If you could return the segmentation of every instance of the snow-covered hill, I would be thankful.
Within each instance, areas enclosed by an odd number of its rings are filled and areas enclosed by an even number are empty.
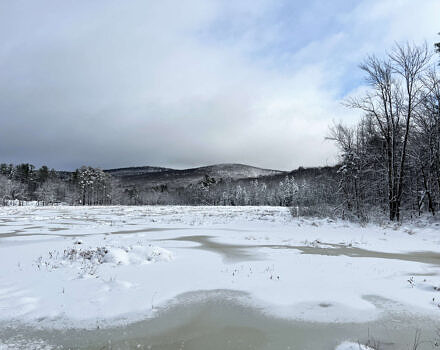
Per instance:
[[[175,188],[184,187],[201,181],[206,175],[217,180],[222,179],[230,179],[234,181],[244,179],[249,179],[287,174],[287,172],[269,169],[264,169],[247,165],[239,164],[231,164],[227,163],[208,166],[185,169],[175,169],[148,167],[130,168],[105,170],[113,176],[118,176],[124,183],[133,183],[144,186],[153,187],[165,184],[170,188]]]

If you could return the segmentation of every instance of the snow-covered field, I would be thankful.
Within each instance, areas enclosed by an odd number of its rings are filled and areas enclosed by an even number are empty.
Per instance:
[[[287,208],[267,207],[43,207],[0,207],[0,329],[74,329],[100,329],[158,317],[161,311],[179,302],[178,297],[190,292],[237,291],[234,301],[259,310],[266,315],[298,322],[338,323],[344,324],[374,322],[390,314],[404,315],[409,318],[422,318],[433,330],[440,325],[440,225],[423,222],[405,226],[383,225],[361,226],[340,221],[292,218]],[[0,330],[0,349],[26,347],[26,343],[4,339]],[[342,343],[337,349],[356,349],[356,343]],[[203,293],[194,293],[192,298],[203,298]]]

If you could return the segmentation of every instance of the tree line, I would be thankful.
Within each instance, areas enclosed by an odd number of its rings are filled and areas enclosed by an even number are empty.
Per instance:
[[[84,166],[72,172],[60,172],[53,169],[49,170],[47,166],[43,166],[37,169],[31,164],[26,163],[18,165],[6,164],[0,164],[0,204],[5,205],[12,203],[20,205],[25,202],[34,201],[42,205],[61,203],[71,204],[92,205],[98,205],[111,204],[111,181],[110,176],[105,173],[101,169]]]
[[[336,183],[335,168],[327,168],[316,173],[305,169],[299,169],[298,180],[293,173],[280,175],[249,179],[234,180],[230,178],[213,177],[208,175],[203,176],[200,180],[187,185],[172,188],[165,182],[159,186],[152,187],[146,182],[140,184],[112,176],[100,169],[88,166],[84,166],[72,172],[62,172],[48,169],[45,165],[38,169],[29,164],[10,165],[0,164],[0,205],[21,205],[31,201],[41,205],[63,204],[76,205],[230,205],[234,206],[243,205],[261,205],[299,207],[302,213],[311,212],[316,214],[328,211],[329,207],[337,204],[335,194]]]

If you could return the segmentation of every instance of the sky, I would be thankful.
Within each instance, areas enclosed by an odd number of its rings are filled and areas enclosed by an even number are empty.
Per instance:
[[[440,28],[440,0],[329,0],[288,1],[258,0],[222,1],[214,0],[156,1],[72,0],[56,1],[0,0],[0,162],[13,163],[29,162],[38,166],[45,164],[52,168],[70,170],[86,165],[108,168],[149,165],[182,168],[221,163],[242,163],[267,168],[289,170],[302,166],[333,165],[337,160],[337,148],[325,138],[332,122],[353,123],[360,118],[359,112],[347,109],[340,103],[346,98],[363,90],[365,83],[358,65],[367,54],[383,55],[396,42],[427,43],[430,47],[437,41]]]

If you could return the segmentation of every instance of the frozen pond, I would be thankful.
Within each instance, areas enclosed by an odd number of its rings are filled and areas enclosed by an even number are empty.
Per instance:
[[[12,208],[0,208],[0,349],[43,348],[125,349],[133,348],[158,349],[334,349],[344,341],[380,342],[380,349],[410,349],[418,330],[421,335],[419,349],[433,349],[440,336],[440,228],[434,223],[421,222],[401,227],[387,225],[366,227],[323,219],[293,219],[286,208],[254,207],[84,207]]]
[[[247,307],[241,303],[233,301],[246,297],[237,292],[225,291],[213,291],[202,293],[190,293],[178,297],[171,306],[159,311],[155,318],[133,323],[125,326],[88,330],[77,329],[57,330],[38,330],[21,326],[18,330],[5,327],[0,333],[0,337],[10,343],[23,344],[27,342],[32,344],[66,348],[103,349],[159,349],[163,350],[192,349],[196,350],[257,349],[335,349],[337,345],[348,339],[354,339],[366,343],[380,344],[380,349],[411,349],[417,329],[423,329],[421,336],[422,342],[420,349],[433,349],[439,337],[435,327],[440,327],[440,323],[430,319],[402,313],[391,313],[377,320],[364,323],[342,323],[308,322],[282,319],[266,315],[258,309]],[[381,308],[379,300],[377,304]]]
[[[289,249],[298,250],[303,254],[335,256],[363,257],[386,259],[393,259],[405,261],[411,261],[440,266],[440,253],[429,251],[421,251],[405,253],[392,253],[373,251],[340,244],[322,243],[323,247],[319,245],[305,246],[307,245],[295,246],[286,244],[270,245],[272,244],[249,245],[242,244],[236,245],[216,242],[212,240],[213,236],[180,236],[182,237],[171,238],[166,240],[194,242],[200,244],[195,248],[214,252],[223,256],[224,262],[233,261],[238,261],[261,260],[268,257],[267,255],[263,257],[261,253],[256,253],[255,250],[259,248],[282,249]]]

